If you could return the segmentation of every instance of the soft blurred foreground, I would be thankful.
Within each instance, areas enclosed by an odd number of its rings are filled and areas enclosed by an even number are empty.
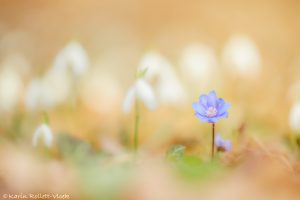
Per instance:
[[[186,2],[136,0],[120,1],[11,1],[1,0],[0,13],[0,199],[86,199],[109,200],[164,200],[229,199],[296,200],[300,198],[300,44],[299,33],[300,3],[293,1],[211,1],[206,0]],[[230,152],[217,152],[215,158],[211,160],[211,124],[201,123],[195,116],[192,103],[198,101],[199,96],[214,89],[219,96],[231,104],[228,117],[216,123],[216,131],[233,144]]]

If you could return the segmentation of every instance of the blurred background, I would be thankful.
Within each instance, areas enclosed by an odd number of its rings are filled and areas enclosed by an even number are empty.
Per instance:
[[[148,0],[92,1],[68,0],[64,1],[0,0],[0,188],[0,194],[45,193],[69,194],[72,199],[197,199],[201,198],[212,199],[292,199],[299,197],[299,178],[300,88],[300,3],[295,0],[262,0],[243,1],[231,0],[221,1],[211,0],[169,1]],[[232,140],[233,146],[232,152],[218,155],[217,163],[209,163],[210,139],[210,125],[198,122],[191,105],[198,100],[199,96],[215,89],[218,96],[230,102],[229,117],[216,124],[217,132]],[[135,110],[131,109],[129,113],[124,113],[122,109],[127,93],[135,82],[137,72],[147,68],[145,78],[153,90],[158,107],[151,111],[142,105],[138,156],[134,156],[132,152]],[[34,148],[31,141],[39,126],[47,122],[53,138],[49,148],[41,142]],[[181,180],[181,175],[188,179],[187,183]]]

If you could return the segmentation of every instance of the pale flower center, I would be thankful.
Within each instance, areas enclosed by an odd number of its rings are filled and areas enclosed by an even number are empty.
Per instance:
[[[209,117],[213,117],[217,115],[217,109],[216,108],[211,106],[212,107],[209,107],[206,111],[206,116]]]

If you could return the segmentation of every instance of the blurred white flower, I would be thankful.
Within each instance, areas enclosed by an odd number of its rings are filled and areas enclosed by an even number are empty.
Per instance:
[[[162,104],[170,105],[175,105],[184,103],[186,99],[186,95],[183,87],[174,70],[170,67],[165,67],[165,68],[161,70],[161,74],[160,79],[158,79],[157,85],[156,89],[158,93],[159,99]]]
[[[238,73],[245,76],[249,77],[250,76],[254,77],[260,73],[261,63],[261,58],[259,50],[255,43],[252,39],[247,36],[243,35],[234,35],[236,36],[232,36],[224,48],[222,56],[223,61],[226,66],[229,67],[232,73]]]
[[[147,69],[147,73],[145,77],[145,79],[150,80],[158,76],[160,76],[160,71],[169,63],[157,52],[153,51],[149,51],[143,56],[140,62],[138,67],[138,71],[143,71]]]
[[[54,61],[53,65],[52,70],[57,71],[63,71],[65,72],[69,70],[68,68],[70,67],[72,72],[77,76],[80,76],[86,73],[88,69],[89,63],[88,56],[85,50],[78,41],[72,41],[58,53]]]
[[[29,85],[27,90],[26,97],[26,108],[31,111],[38,109],[47,109],[52,108],[61,104],[65,102],[75,92],[74,85],[73,75],[77,76],[82,76],[88,71],[88,67],[89,63],[87,53],[77,41],[72,41],[65,47],[59,52],[55,59],[52,67],[43,77],[32,80]]]
[[[41,78],[33,79],[30,83],[27,90],[25,103],[27,110],[32,111],[39,109],[46,109],[54,107],[66,101],[70,94],[71,88],[71,78],[66,73],[57,71],[49,71],[45,76]]]
[[[215,77],[216,73],[215,71],[217,66],[217,61],[215,53],[213,49],[203,44],[191,44],[184,49],[182,53],[181,60],[180,58],[181,70],[182,72],[185,77],[195,83],[199,83],[204,86],[208,86],[210,82],[215,80],[216,78],[213,79],[212,77]]]
[[[23,85],[22,80],[22,78],[20,74],[15,68],[11,67],[4,67],[0,72],[0,110],[7,112],[12,111],[19,102],[22,92]]]
[[[35,148],[37,146],[40,139],[42,139],[45,146],[49,148],[50,147],[52,146],[53,140],[53,134],[50,128],[47,124],[43,123],[45,124],[40,125],[36,130],[33,135],[32,140],[32,144]]]
[[[296,102],[298,103],[295,103],[292,107],[290,111],[289,119],[289,123],[290,127],[293,131],[300,132],[300,102]]]
[[[136,100],[139,100],[144,103],[147,108],[151,110],[155,109],[157,105],[156,99],[154,94],[153,90],[147,81],[141,78],[140,78],[136,80],[134,84],[128,91],[123,103],[123,111],[126,113],[130,112],[131,109]]]
[[[138,71],[143,71],[147,68],[147,72],[144,78],[150,81],[156,80],[155,89],[158,93],[158,100],[163,103],[170,105],[171,104],[177,104],[185,102],[185,92],[181,82],[178,78],[176,73],[173,68],[170,62],[158,53],[153,51],[145,54],[140,63],[138,67]]]
[[[70,95],[72,87],[72,81],[70,75],[66,73],[60,72],[49,71],[45,76],[43,80],[44,88],[44,97],[48,99],[52,106],[55,106],[63,103],[67,100]]]
[[[31,111],[38,107],[42,106],[44,104],[43,99],[43,83],[42,79],[33,79],[29,84],[28,88],[27,89],[25,100],[26,109]]]

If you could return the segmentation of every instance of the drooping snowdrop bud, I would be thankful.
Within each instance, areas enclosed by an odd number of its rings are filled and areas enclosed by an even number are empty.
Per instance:
[[[138,68],[139,72],[147,69],[147,72],[144,78],[150,81],[155,79],[157,81],[154,87],[157,92],[158,96],[158,100],[163,103],[170,105],[171,104],[176,104],[184,102],[185,98],[185,93],[182,84],[173,68],[174,68],[169,61],[157,52],[153,51],[147,53],[142,59]]]
[[[43,84],[41,79],[33,79],[29,84],[28,88],[27,89],[25,100],[26,109],[32,111],[36,108],[41,106],[43,104],[42,102]]]
[[[158,80],[157,85],[157,90],[159,99],[162,104],[171,105],[175,105],[184,103],[186,99],[184,98],[186,97],[184,89],[181,83],[174,70],[170,67],[167,67],[162,70],[161,74],[161,78]]]
[[[0,110],[2,111],[9,112],[13,110],[18,103],[20,99],[23,86],[21,76],[15,68],[10,68],[6,67],[1,70],[0,75]]]
[[[145,80],[141,78],[140,78],[138,79],[137,79],[133,86],[129,89],[123,103],[123,111],[126,113],[130,112],[131,109],[136,100],[139,100],[144,103],[147,108],[151,110],[155,109],[157,105],[156,99],[152,88],[149,83]]]
[[[245,76],[249,77],[250,76],[254,77],[260,73],[261,63],[261,57],[258,49],[256,45],[252,39],[247,36],[243,35],[234,35],[236,36],[232,36],[224,48],[223,53],[223,61],[225,65],[229,68],[232,73],[238,73]]]
[[[293,131],[298,132],[300,133],[300,102],[296,102],[298,103],[295,103],[292,107],[290,111],[289,119],[289,123],[290,127]]]
[[[33,135],[32,142],[32,144],[35,148],[38,144],[39,140],[42,140],[44,145],[49,148],[52,146],[53,140],[53,134],[50,128],[47,124],[41,124],[36,130]]]
[[[88,69],[89,63],[88,57],[86,52],[79,42],[75,41],[72,41],[58,53],[54,61],[52,70],[58,71],[62,71],[66,72],[68,69],[68,67],[71,67],[72,72],[77,76],[81,76],[81,75],[85,74]]]
[[[150,80],[158,76],[160,76],[161,69],[164,68],[165,65],[168,65],[167,61],[157,52],[153,51],[149,51],[151,52],[147,52],[142,58],[138,67],[138,71],[143,71],[147,69],[147,74],[145,75],[145,79]]]
[[[189,80],[190,80],[195,83],[199,83],[204,86],[208,85],[211,81],[216,79],[211,79],[216,75],[215,73],[217,62],[216,56],[214,50],[208,46],[201,44],[193,44],[188,46],[183,50],[182,55],[180,62],[181,66],[181,70],[184,76]]]
[[[71,87],[71,82],[70,78],[66,73],[57,71],[49,71],[45,76],[41,78],[33,79],[30,83],[27,89],[26,95],[26,99],[25,103],[27,110],[32,111],[39,109],[46,109],[54,107],[65,102],[68,97],[70,93]]]
[[[67,101],[72,89],[72,81],[70,75],[66,73],[57,71],[58,72],[52,71],[50,70],[43,78],[43,93],[44,102],[45,102],[49,103],[51,107],[53,107],[61,104]]]

